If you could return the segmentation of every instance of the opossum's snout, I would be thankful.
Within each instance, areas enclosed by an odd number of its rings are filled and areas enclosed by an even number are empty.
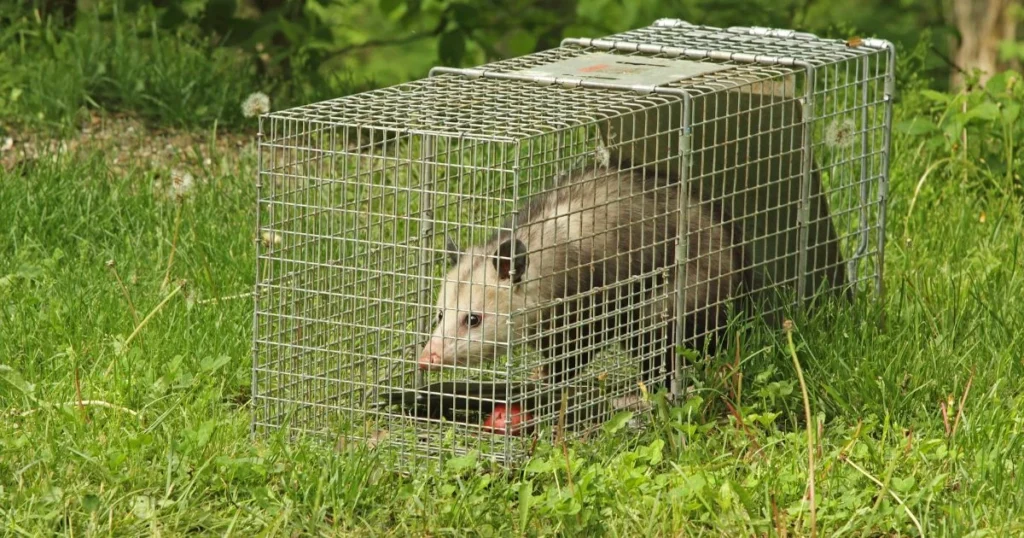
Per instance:
[[[442,338],[432,337],[424,347],[418,359],[418,367],[422,370],[426,370],[434,368],[440,368],[443,364],[443,349],[444,343]]]
[[[501,329],[505,327],[502,317],[471,313],[459,313],[453,310],[440,324],[421,350],[417,360],[417,367],[422,370],[428,370],[451,366],[477,366],[482,361],[496,358],[506,344],[501,338]]]
[[[512,308],[502,292],[520,282],[527,266],[526,246],[516,238],[505,241],[485,257],[491,261],[484,263],[472,258],[481,254],[459,254],[455,245],[449,240],[448,249],[451,263],[455,265],[447,274],[437,305],[438,309],[436,324],[432,334],[417,358],[417,367],[422,370],[438,369],[447,366],[477,366],[483,361],[494,359],[507,348],[508,313]]]

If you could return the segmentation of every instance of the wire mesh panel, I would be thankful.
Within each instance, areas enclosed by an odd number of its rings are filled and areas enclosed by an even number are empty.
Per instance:
[[[757,290],[810,296],[823,291],[845,293],[868,289],[881,293],[884,231],[894,53],[891,44],[877,39],[824,40],[810,34],[761,28],[718,28],[698,26],[666,18],[651,26],[599,39],[569,39],[565,41],[587,50],[610,50],[740,64],[719,78],[693,82],[704,91],[693,99],[693,155],[687,171],[704,199],[713,199],[727,207],[746,236],[760,280]],[[668,137],[661,144],[674,152]],[[646,159],[653,155],[648,143]]]
[[[669,20],[602,40],[568,39],[559,48],[471,69],[436,68],[427,79],[269,114],[261,120],[257,276],[254,330],[254,430],[323,435],[340,446],[373,446],[404,469],[475,450],[498,461],[510,462],[528,455],[537,437],[585,438],[616,412],[642,405],[644,391],[682,391],[678,346],[714,353],[730,319],[773,313],[824,290],[850,297],[864,281],[880,290],[892,61],[891,48],[870,40],[858,47],[794,33],[753,29],[711,29]]]

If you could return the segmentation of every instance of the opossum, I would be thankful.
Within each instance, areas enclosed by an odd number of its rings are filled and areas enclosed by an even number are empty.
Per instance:
[[[685,333],[695,337],[694,347],[711,344],[726,320],[725,303],[748,277],[738,232],[729,226],[723,212],[690,196],[681,201],[679,182],[640,171],[624,171],[606,167],[588,167],[557,179],[553,187],[527,200],[505,226],[488,241],[461,252],[449,238],[447,245],[450,268],[438,293],[436,327],[418,357],[419,368],[428,369],[451,365],[476,366],[487,360],[496,360],[509,351],[510,339],[528,338],[547,360],[546,381],[559,382],[573,378],[609,340],[620,334],[627,350],[640,361],[648,383],[660,368],[672,369],[676,353],[676,293],[676,280],[675,261],[680,208],[685,209],[689,227],[685,302]],[[705,336],[696,334],[706,328]]]

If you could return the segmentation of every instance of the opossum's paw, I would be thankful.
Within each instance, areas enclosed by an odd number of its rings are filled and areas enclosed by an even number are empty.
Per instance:
[[[482,425],[483,429],[495,433],[505,433],[511,435],[519,435],[523,420],[528,421],[533,417],[528,413],[523,413],[518,405],[511,405],[511,413],[508,413],[504,404],[496,404],[491,414],[486,417]]]

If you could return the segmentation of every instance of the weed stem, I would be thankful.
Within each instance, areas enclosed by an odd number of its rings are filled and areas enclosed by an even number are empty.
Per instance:
[[[164,279],[161,285],[161,289],[165,289],[169,282],[171,269],[173,264],[177,244],[179,235],[182,211],[183,204],[181,200],[178,200],[175,219],[175,224],[171,248],[168,261]]]
[[[131,298],[128,290],[120,276],[117,270],[115,262],[112,260],[107,262],[107,266],[111,269],[116,279],[128,305],[135,325],[138,326],[139,320],[137,310]]]
[[[124,344],[124,348],[127,348],[131,341],[138,335],[141,330],[152,318],[156,313],[164,307],[169,300],[182,290],[183,286],[179,285],[171,292],[147,315],[126,340]]]
[[[966,401],[972,385],[974,376],[973,370],[969,379],[964,392],[959,403],[956,416],[954,422],[950,436],[955,435],[956,432],[960,423]]]
[[[236,299],[241,299],[251,297],[254,293],[251,291],[233,295],[221,297],[215,297],[207,299],[198,300],[196,303],[202,305],[218,302]]]
[[[105,401],[97,400],[82,400],[75,402],[66,402],[58,404],[51,404],[40,401],[40,408],[32,409],[25,411],[20,414],[21,417],[26,417],[36,412],[41,408],[46,407],[50,408],[57,407],[79,406],[84,407],[92,406],[97,407],[102,407],[116,410],[124,412],[134,416],[139,415],[136,411],[114,404]]]
[[[788,346],[798,377],[801,389],[805,413],[808,449],[808,475],[811,529],[812,538],[816,536],[816,513],[815,482],[814,441],[813,434],[812,419],[807,389],[792,337],[793,325],[792,320],[786,320],[783,325],[787,338]]]
[[[924,532],[920,522],[909,508],[899,496],[889,488],[886,488],[882,482],[863,469],[847,457],[843,457],[842,460],[890,494],[900,505],[904,509],[915,525],[922,538],[925,536]]]

